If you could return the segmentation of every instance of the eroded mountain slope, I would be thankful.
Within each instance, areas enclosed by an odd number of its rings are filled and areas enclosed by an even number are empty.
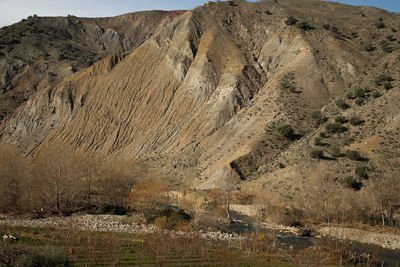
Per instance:
[[[64,17],[42,17],[32,16],[18,23],[0,29],[0,122],[23,102],[29,98],[33,93],[49,86],[53,86],[77,71],[91,65],[95,62],[110,55],[119,54],[133,49],[141,44],[156,32],[158,28],[167,24],[176,16],[182,14],[182,11],[165,12],[160,11],[132,13],[110,18],[80,18],[72,16]]]
[[[318,1],[304,0],[299,1],[262,1],[255,3],[236,1],[214,3],[189,11],[178,17],[133,51],[120,56],[109,57],[88,68],[74,74],[57,85],[37,93],[9,118],[0,130],[2,142],[16,144],[27,153],[33,154],[45,144],[66,144],[83,151],[92,150],[108,155],[140,157],[164,176],[174,181],[190,181],[197,188],[213,188],[232,167],[240,180],[258,179],[262,186],[268,185],[267,181],[278,175],[284,180],[287,174],[280,174],[291,169],[279,170],[277,159],[286,158],[285,166],[297,165],[294,159],[307,159],[313,137],[322,129],[313,122],[312,114],[319,111],[330,118],[343,112],[333,103],[358,87],[373,87],[385,94],[386,104],[365,101],[359,105],[351,104],[349,111],[360,113],[361,108],[377,109],[376,105],[387,105],[388,109],[378,109],[382,117],[398,114],[397,98],[398,94],[398,33],[394,30],[400,19],[394,14],[373,8],[353,7]],[[388,92],[374,82],[381,73],[392,76],[393,88]],[[291,124],[296,134],[292,140],[281,137],[276,128],[286,124]],[[295,26],[285,22],[291,15],[300,21]],[[355,136],[349,144],[362,141],[361,136]],[[372,121],[365,125],[374,128],[379,122]],[[372,130],[365,132],[366,137],[378,134]],[[269,175],[260,174],[266,167]],[[310,160],[304,162],[310,166],[315,163]],[[384,27],[378,27],[379,22],[385,23]],[[392,51],[388,52],[386,46],[392,47]]]

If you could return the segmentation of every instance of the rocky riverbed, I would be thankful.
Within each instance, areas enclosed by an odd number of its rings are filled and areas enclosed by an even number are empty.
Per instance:
[[[87,214],[83,215],[74,215],[67,217],[51,217],[39,219],[26,219],[0,215],[0,224],[5,224],[15,226],[38,227],[49,227],[62,229],[65,228],[71,228],[77,230],[88,231],[111,232],[129,233],[136,234],[138,233],[145,234],[153,233],[159,230],[155,225],[135,224],[126,223],[123,221],[124,217],[123,216],[109,215],[94,215]],[[234,233],[210,232],[198,231],[198,236],[207,240],[235,240],[244,239],[245,236]],[[174,231],[168,231],[172,234],[181,235],[187,234],[186,232]]]
[[[27,219],[0,215],[0,224],[4,224],[16,226],[38,227],[69,228],[86,231],[114,232],[133,233],[140,233],[144,234],[153,233],[159,230],[155,225],[137,224],[124,222],[124,216],[108,215],[77,214],[67,217],[51,217],[39,219]],[[390,249],[400,249],[400,236],[393,234],[369,232],[357,229],[336,227],[323,227],[317,231],[320,236],[329,237],[333,237],[338,239],[349,240],[363,243],[376,245]],[[269,223],[262,222],[252,227],[258,231],[265,231],[284,232],[291,235],[299,235],[301,229],[294,227],[290,227]],[[235,233],[212,232],[206,231],[199,231],[196,235],[207,240],[238,240],[246,238],[243,235]],[[174,231],[170,231],[171,234],[182,235],[187,234],[186,232]]]

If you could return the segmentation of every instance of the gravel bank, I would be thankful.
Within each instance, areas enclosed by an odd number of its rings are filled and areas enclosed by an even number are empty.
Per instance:
[[[75,215],[68,217],[52,217],[40,219],[24,219],[0,215],[0,224],[5,224],[15,226],[38,227],[51,227],[59,229],[67,228],[71,229],[87,231],[110,232],[130,233],[135,234],[139,233],[143,234],[153,233],[159,230],[155,225],[147,225],[127,224],[122,222],[123,217],[114,215],[87,215]],[[237,240],[244,239],[244,237],[238,234],[233,233],[211,232],[205,232],[201,231],[196,234],[200,237],[207,240]],[[169,233],[177,235],[186,235],[186,232],[174,231],[168,231]]]
[[[325,227],[318,230],[319,233],[323,236],[329,236],[340,239],[345,240],[357,241],[358,242],[377,245],[385,248],[400,250],[400,236],[394,234],[370,232],[351,228],[331,227]]]

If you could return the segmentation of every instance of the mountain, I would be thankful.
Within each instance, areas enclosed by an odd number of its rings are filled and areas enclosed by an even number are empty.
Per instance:
[[[140,45],[159,28],[167,24],[175,17],[184,12],[178,11],[171,12],[157,11],[139,12],[110,18],[78,18],[73,16],[63,17],[42,17],[32,16],[13,25],[0,29],[0,87],[1,91],[0,100],[0,121],[37,91],[56,84],[76,72],[91,65],[95,62],[110,55],[119,54],[129,51]]]
[[[327,164],[334,166],[338,177],[343,178],[353,173],[355,167],[369,160],[399,156],[400,110],[399,15],[371,7],[356,7],[314,0],[266,0],[253,3],[238,0],[223,2],[212,2],[183,13],[141,13],[106,19],[54,18],[33,18],[13,26],[18,27],[34,21],[57,20],[48,24],[63,33],[67,28],[70,35],[62,45],[72,44],[67,50],[56,50],[49,44],[40,51],[49,51],[50,63],[40,63],[58,75],[53,83],[45,82],[40,70],[23,79],[39,81],[36,92],[4,120],[0,127],[1,142],[16,145],[27,154],[33,155],[47,145],[67,145],[77,150],[90,151],[122,158],[134,156],[140,158],[151,168],[175,184],[188,183],[199,189],[222,187],[221,182],[232,169],[238,185],[253,191],[276,190],[289,196],[308,181],[307,176],[316,171],[323,171]],[[9,43],[6,58],[15,50],[24,49],[25,43]],[[358,150],[362,154],[357,158],[345,157],[345,150]],[[69,50],[68,61],[58,61],[57,54]],[[14,75],[16,93],[19,84],[25,85]],[[84,68],[87,59],[97,61],[91,66]],[[70,67],[78,65],[74,74]],[[67,67],[69,75],[63,75]]]

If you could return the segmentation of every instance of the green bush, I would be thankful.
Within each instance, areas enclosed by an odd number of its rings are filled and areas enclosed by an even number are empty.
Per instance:
[[[286,73],[280,82],[280,85],[281,89],[286,90],[292,92],[296,92],[296,89],[295,76],[294,72],[288,72],[290,73]]]
[[[340,116],[335,117],[335,122],[342,124],[347,123],[348,121],[346,118],[346,117],[340,115]]]
[[[298,28],[303,30],[306,31],[314,29],[314,27],[312,27],[309,23],[305,21],[300,21],[302,22],[297,23],[296,27],[298,27]]]
[[[341,151],[339,147],[333,146],[335,147],[331,147],[330,150],[330,155],[333,157],[340,157],[342,156]]]
[[[177,229],[179,225],[185,224],[191,220],[191,216],[187,214],[184,210],[180,209],[167,209],[162,212],[160,216],[155,218],[154,221],[156,225],[163,229]]]
[[[346,176],[342,181],[343,184],[347,187],[357,191],[361,189],[362,187],[362,183],[357,181],[354,177],[350,176]]]
[[[319,159],[323,158],[324,153],[323,150],[316,149],[312,149],[310,152],[310,156],[313,158]]]
[[[289,139],[293,138],[294,134],[294,130],[293,130],[291,125],[287,124],[288,125],[283,125],[277,128],[278,132],[281,136],[286,138]]]
[[[359,177],[364,179],[368,179],[369,175],[368,177],[369,168],[366,166],[357,166],[355,170],[355,174]]]
[[[328,138],[329,136],[329,134],[328,136],[326,132],[320,132],[319,135],[321,138]]]
[[[361,88],[357,88],[354,92],[354,94],[355,98],[362,97],[362,98],[365,97],[366,92],[367,91]]]
[[[382,21],[378,21],[373,24],[379,29],[381,29],[385,28],[385,23],[382,22]]]
[[[389,81],[385,81],[383,85],[386,90],[391,90],[389,89],[393,88],[392,83]]]
[[[330,24],[324,24],[322,25],[325,30],[330,30]]]
[[[315,137],[314,142],[315,145],[318,146],[323,146],[322,139],[321,137]]]
[[[336,122],[331,123],[327,124],[325,128],[327,132],[331,134],[336,133],[342,133],[348,130],[347,129],[347,128],[340,123]]]
[[[111,205],[109,204],[104,204],[100,206],[97,211],[98,214],[108,214],[121,215],[125,215],[127,211],[126,210],[124,207]]]
[[[362,124],[363,122],[363,120],[357,116],[354,116],[350,118],[349,123],[354,126],[357,126]]]
[[[355,102],[356,105],[361,106],[365,101],[365,99],[361,97],[360,97],[356,99]]]
[[[377,47],[375,47],[370,43],[366,43],[362,44],[362,47],[365,51],[370,52],[374,51],[376,48]]]
[[[386,39],[391,42],[396,41],[396,38],[391,34],[387,36],[386,35]]]
[[[362,158],[360,152],[355,150],[347,150],[345,153],[346,158],[350,159],[351,160],[359,161],[363,159]]]
[[[375,98],[378,98],[383,95],[378,91],[373,91],[375,92],[371,95]]]
[[[292,16],[290,16],[285,20],[285,24],[290,25],[294,25],[299,21]]]
[[[350,107],[343,99],[338,99],[336,102],[337,107],[339,107],[341,109],[346,109]]]
[[[375,79],[375,83],[377,86],[381,86],[384,82],[391,82],[395,80],[390,76],[382,74],[378,75]]]
[[[337,26],[333,26],[332,25],[331,30],[334,34],[338,34],[339,32],[339,30]]]
[[[323,116],[322,115],[320,111],[316,111],[312,113],[312,118],[315,122],[315,126],[317,127],[326,122],[327,120],[327,118]]]
[[[353,93],[354,92],[349,92],[346,94],[346,98],[351,100],[355,99],[355,97]]]
[[[387,53],[391,53],[395,50],[394,49],[389,42],[385,41],[382,41],[380,44],[380,46],[383,52]]]

